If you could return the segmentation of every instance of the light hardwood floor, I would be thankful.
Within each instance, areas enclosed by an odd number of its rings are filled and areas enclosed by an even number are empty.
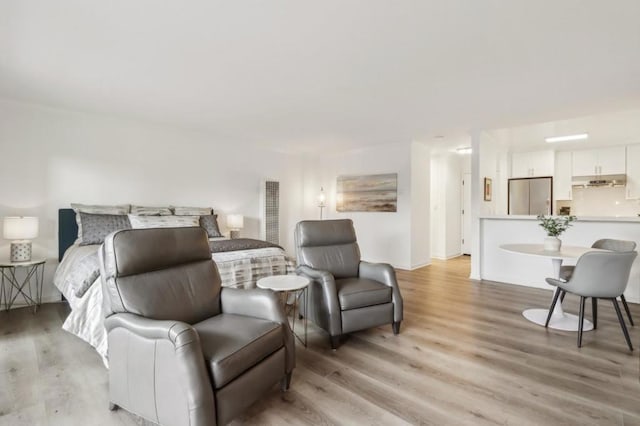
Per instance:
[[[630,329],[636,352],[629,353],[610,302],[600,301],[598,331],[585,333],[583,348],[576,348],[576,333],[548,330],[528,322],[520,315],[523,308],[548,306],[550,291],[468,280],[469,260],[462,257],[410,272],[398,271],[405,304],[405,321],[400,335],[394,337],[389,326],[352,334],[337,351],[331,351],[325,334],[311,325],[309,349],[297,346],[297,366],[290,391],[282,395],[276,388],[232,424],[399,424],[628,425],[640,425],[640,325]],[[90,347],[60,328],[68,309],[64,304],[45,305],[35,316],[25,309],[0,313],[0,425],[140,425],[146,423],[122,410],[114,412],[107,411],[107,374],[97,355]],[[576,297],[568,296],[564,305],[569,312],[577,312]],[[640,324],[640,306],[631,304],[632,312]]]

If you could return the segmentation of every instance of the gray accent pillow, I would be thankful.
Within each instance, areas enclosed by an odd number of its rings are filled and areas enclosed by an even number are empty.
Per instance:
[[[218,215],[216,214],[214,215],[202,215],[199,220],[200,226],[204,228],[207,232],[209,238],[222,237],[218,224],[217,219]]]
[[[75,203],[71,203],[71,208],[75,211],[76,215],[76,222],[78,226],[78,237],[75,243],[80,243],[82,234],[82,225],[79,214],[80,212],[87,213],[98,214],[102,214],[127,215],[130,210],[130,204],[116,205],[91,205]]]
[[[131,225],[127,215],[95,214],[79,212],[81,226],[80,245],[93,245],[102,244],[106,236],[113,232],[123,229],[131,229]]]

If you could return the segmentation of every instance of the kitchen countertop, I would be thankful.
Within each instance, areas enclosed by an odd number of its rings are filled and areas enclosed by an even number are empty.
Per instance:
[[[640,223],[640,217],[637,216],[633,217],[609,217],[587,216],[577,216],[577,221],[580,222],[636,222]],[[480,219],[495,220],[537,220],[537,217],[533,215],[484,215],[479,217]]]

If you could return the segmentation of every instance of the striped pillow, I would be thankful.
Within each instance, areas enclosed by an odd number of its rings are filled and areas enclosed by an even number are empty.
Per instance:
[[[213,209],[210,207],[205,208],[199,207],[173,207],[174,214],[177,216],[198,216],[209,215],[213,214]]]
[[[176,227],[195,227],[199,226],[199,216],[142,216],[130,214],[129,220],[133,229],[161,228]]]
[[[132,205],[130,214],[141,216],[167,216],[173,214],[170,207],[156,207],[140,206]]]

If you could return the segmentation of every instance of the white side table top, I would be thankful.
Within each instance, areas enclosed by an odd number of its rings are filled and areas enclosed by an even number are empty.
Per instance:
[[[257,287],[264,289],[269,289],[275,291],[291,291],[303,289],[308,286],[310,282],[307,278],[295,275],[276,275],[262,278],[257,281]]]
[[[583,255],[584,253],[594,251],[608,251],[589,247],[569,246],[562,245],[560,251],[546,251],[543,244],[506,244],[499,247],[503,250],[520,254],[545,257],[553,259],[564,259],[562,260],[576,259]]]
[[[26,267],[41,264],[46,262],[46,259],[33,259],[29,261],[21,262],[11,262],[10,260],[6,259],[0,259],[0,267]]]

